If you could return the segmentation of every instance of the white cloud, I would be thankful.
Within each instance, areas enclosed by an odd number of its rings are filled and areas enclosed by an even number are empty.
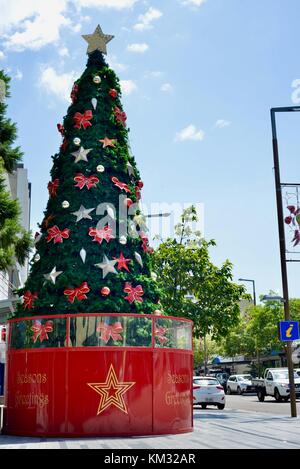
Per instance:
[[[4,60],[6,57],[4,53],[2,52],[4,51],[0,51],[0,60]]]
[[[84,7],[93,8],[103,9],[104,8],[108,8],[121,9],[130,8],[139,0],[75,0],[75,4],[79,7],[84,8]]]
[[[182,4],[184,5],[200,7],[202,5],[207,1],[205,0],[182,0]]]
[[[147,29],[151,29],[153,27],[151,23],[155,20],[160,18],[163,15],[161,11],[155,8],[151,7],[150,7],[145,14],[139,16],[137,21],[139,22],[134,25],[134,29],[139,31],[143,31]]]
[[[2,39],[2,43],[5,48],[17,51],[22,51],[26,49],[37,50],[48,44],[57,44],[60,38],[61,30],[65,26],[76,32],[81,31],[81,23],[87,21],[89,17],[79,15],[78,9],[87,8],[97,8],[95,9],[107,8],[120,9],[132,7],[138,0],[53,0],[49,1],[43,0],[0,0],[0,35]],[[77,20],[72,22],[75,13],[77,7]]]
[[[66,73],[59,74],[54,68],[50,66],[45,66],[41,71],[39,79],[39,85],[47,91],[47,93],[53,95],[61,100],[66,101],[70,101],[70,94],[74,82],[80,73],[73,71]]]
[[[132,93],[133,91],[137,90],[137,86],[135,82],[131,80],[121,80],[120,83],[122,91],[122,92],[124,95],[128,95]]]
[[[17,69],[15,74],[14,74],[13,78],[17,80],[22,80],[23,76],[22,70],[21,72],[19,69]]]
[[[201,141],[203,140],[205,135],[204,131],[200,129],[198,131],[196,128],[193,124],[190,124],[190,125],[180,131],[176,134],[175,141],[183,141],[190,140],[197,141]]]
[[[12,2],[2,1],[0,5],[1,9],[0,32],[4,37],[4,45],[14,50],[21,51],[27,48],[36,50],[47,44],[55,42],[59,39],[61,26],[69,26],[72,22],[64,15],[67,4],[66,0],[51,0],[51,2],[32,0],[18,0],[18,2]]]
[[[160,90],[164,92],[169,92],[173,91],[173,88],[171,84],[169,83],[165,83],[161,86]]]
[[[219,119],[215,124],[215,127],[219,128],[223,128],[227,127],[231,125],[231,122],[223,119]]]
[[[162,76],[163,74],[163,72],[159,71],[147,71],[144,75],[145,78],[158,78]]]
[[[120,63],[115,55],[110,55],[110,53],[107,57],[107,59],[108,63],[113,70],[120,71],[124,71],[128,69],[128,65]]]
[[[127,50],[131,52],[142,53],[146,52],[149,48],[149,46],[145,43],[135,43],[127,46]]]
[[[64,47],[59,48],[58,52],[61,57],[65,57],[69,56],[69,52],[68,48],[64,46]]]

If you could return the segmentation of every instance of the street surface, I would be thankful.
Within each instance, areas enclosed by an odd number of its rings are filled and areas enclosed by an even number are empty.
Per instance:
[[[256,394],[247,394],[240,396],[234,394],[232,395],[226,395],[226,409],[241,410],[249,411],[253,412],[266,413],[274,415],[290,416],[290,402],[281,402],[277,403],[273,397],[266,397],[263,403],[258,401]],[[297,399],[297,412],[300,418],[300,399]]]
[[[289,418],[289,403],[277,403],[273,400],[268,398],[265,403],[260,403],[254,395],[237,396],[232,395],[227,397],[226,407],[222,412],[211,406],[204,410],[199,407],[194,409],[194,432],[185,434],[152,437],[104,438],[71,439],[57,438],[35,438],[0,435],[0,449],[104,449],[108,450],[121,449],[190,449],[266,449],[300,449],[300,418]],[[300,416],[300,404],[298,400],[298,410]]]

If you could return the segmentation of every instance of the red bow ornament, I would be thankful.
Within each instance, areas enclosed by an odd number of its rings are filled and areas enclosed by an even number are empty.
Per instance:
[[[26,309],[32,309],[34,306],[34,300],[38,298],[38,294],[36,293],[32,294],[30,291],[26,291],[23,296],[23,300],[24,300],[23,304],[23,308]]]
[[[60,230],[57,225],[56,225],[51,228],[47,230],[48,234],[46,241],[49,242],[53,240],[54,242],[54,244],[59,243],[63,243],[63,239],[68,239],[70,235],[70,229],[68,229]]]
[[[85,129],[90,126],[92,126],[91,122],[90,121],[93,117],[92,111],[91,110],[87,110],[82,114],[78,112],[77,111],[73,117],[73,120],[75,124],[74,127],[79,129],[82,127]]]
[[[74,181],[78,183],[74,186],[77,187],[79,187],[80,190],[84,187],[86,186],[89,191],[91,189],[89,188],[95,187],[99,183],[99,179],[95,176],[85,177],[82,173],[78,173],[74,178]]]
[[[48,187],[49,194],[51,197],[55,197],[57,194],[57,190],[59,186],[59,179],[55,179],[53,182],[49,182],[47,187]]]
[[[77,95],[79,88],[77,84],[74,84],[72,89],[70,97],[71,97],[72,103],[76,102],[77,100]]]
[[[117,177],[112,177],[111,179],[115,186],[116,186],[122,190],[123,190],[127,193],[130,192],[130,189],[129,189],[127,184],[125,183],[120,182]]]
[[[131,284],[132,283],[126,282],[125,285],[124,290],[122,290],[128,294],[128,296],[124,298],[131,303],[132,303],[135,301],[142,303],[143,301],[144,300],[140,297],[144,294],[143,289],[141,285],[137,285],[136,287],[132,287]]]
[[[53,332],[53,321],[47,321],[43,326],[40,321],[36,320],[35,320],[33,325],[30,330],[34,332],[32,339],[35,344],[38,338],[39,338],[41,343],[45,340],[48,340],[49,338],[47,333],[49,332]]]
[[[126,113],[122,111],[117,107],[115,107],[113,111],[117,122],[120,123],[125,127],[126,127],[126,122],[127,118]]]
[[[90,227],[89,230],[89,236],[94,237],[94,240],[92,241],[98,242],[100,245],[104,239],[107,243],[115,237],[113,236],[112,235],[112,228],[108,225],[102,229],[98,230],[97,228]]]
[[[142,243],[142,248],[144,252],[153,253],[154,249],[149,246],[149,240],[145,233],[141,232],[140,235],[140,236]]]
[[[102,333],[100,335],[101,340],[103,340],[107,345],[107,343],[111,337],[113,341],[122,340],[122,336],[120,335],[123,331],[123,328],[119,320],[112,325],[107,325],[106,323],[102,323],[97,327],[97,331]]]
[[[59,123],[57,124],[57,128],[59,132],[63,136],[65,135],[65,131],[64,126]]]
[[[154,335],[158,340],[161,345],[165,345],[169,338],[165,337],[165,333],[166,333],[168,329],[161,326],[155,325]]]
[[[64,152],[66,151],[67,143],[68,145],[68,140],[65,138],[67,137],[65,137],[61,146],[60,145],[60,149],[63,153]]]
[[[71,289],[65,289],[64,292],[65,295],[68,296],[68,300],[70,303],[74,303],[75,298],[79,301],[86,299],[87,299],[86,292],[87,294],[90,290],[88,286],[87,282],[83,282],[79,287]]]

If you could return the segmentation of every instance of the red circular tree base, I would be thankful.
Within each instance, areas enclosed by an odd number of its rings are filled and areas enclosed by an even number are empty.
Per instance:
[[[166,434],[192,431],[192,372],[193,360],[191,348],[178,348],[168,346],[162,338],[167,336],[168,328],[159,329],[162,320],[177,325],[177,329],[169,327],[173,338],[183,331],[178,325],[183,325],[186,335],[187,329],[191,330],[191,323],[173,318],[158,319],[154,316],[148,317],[151,334],[149,346],[127,346],[125,339],[122,345],[110,335],[125,330],[125,324],[118,315],[104,315],[90,315],[99,332],[99,343],[95,346],[77,346],[83,342],[78,339],[83,330],[78,325],[73,342],[70,338],[70,323],[72,316],[59,316],[66,321],[66,339],[62,347],[47,346],[47,339],[39,340],[43,335],[43,325],[49,329],[44,331],[49,338],[55,327],[55,319],[50,332],[49,318],[30,318],[10,322],[10,342],[6,372],[6,404],[4,416],[4,433],[17,435],[40,436],[112,436]],[[40,324],[41,332],[32,336],[37,341],[31,340],[32,348],[22,348],[17,340],[14,328],[18,328],[19,336],[21,328],[28,345],[28,331],[34,331]],[[122,322],[120,331],[113,330],[115,324]],[[103,324],[109,327],[103,336]],[[131,319],[138,316],[128,315]],[[128,335],[129,325],[129,321],[126,330]]]

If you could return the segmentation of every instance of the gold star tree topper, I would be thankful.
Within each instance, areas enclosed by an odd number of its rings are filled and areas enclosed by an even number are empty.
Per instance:
[[[97,50],[107,55],[107,51],[106,44],[111,41],[114,37],[115,36],[111,35],[103,34],[103,32],[100,26],[101,25],[98,25],[95,30],[93,34],[86,35],[82,35],[83,38],[87,41],[89,45],[87,51],[88,55],[92,53]]]

